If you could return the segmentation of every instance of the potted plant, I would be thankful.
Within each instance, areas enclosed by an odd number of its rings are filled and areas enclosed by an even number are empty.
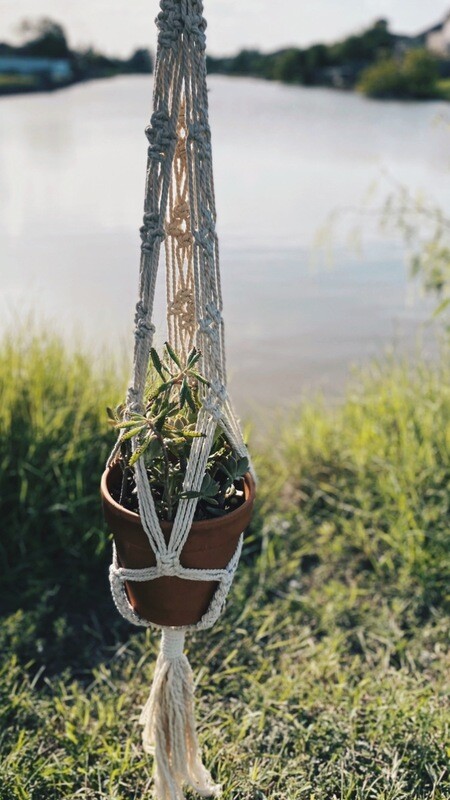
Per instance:
[[[101,485],[104,514],[114,538],[119,566],[129,569],[142,569],[156,566],[156,558],[140,518],[134,468],[138,460],[143,459],[164,538],[169,540],[179,504],[193,498],[198,499],[193,522],[180,557],[181,566],[192,569],[224,569],[234,554],[241,534],[250,521],[255,493],[255,487],[247,458],[236,456],[223,430],[217,424],[204,478],[199,492],[186,491],[183,484],[190,449],[195,438],[203,436],[196,428],[203,390],[209,388],[208,382],[198,369],[202,354],[194,347],[185,360],[166,342],[162,358],[152,347],[147,380],[144,406],[141,412],[128,413],[123,405],[107,410],[112,426],[120,431],[118,453],[114,462],[103,474]],[[126,581],[125,586],[129,602],[140,617],[156,625],[181,626],[196,624],[207,610],[217,586],[213,580],[187,580],[175,575],[163,575],[148,581]]]

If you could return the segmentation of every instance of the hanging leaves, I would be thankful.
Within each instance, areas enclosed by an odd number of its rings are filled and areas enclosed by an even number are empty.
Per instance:
[[[150,354],[145,410],[141,413],[129,413],[123,405],[107,410],[110,423],[121,432],[119,441],[121,460],[124,471],[134,466],[140,458],[144,458],[158,514],[161,519],[172,520],[180,500],[197,500],[196,519],[227,513],[242,497],[241,485],[243,476],[248,469],[248,459],[234,457],[232,449],[222,430],[218,426],[214,438],[213,451],[208,458],[207,471],[199,491],[184,491],[183,484],[191,447],[195,440],[205,435],[197,429],[198,415],[201,408],[201,387],[209,387],[209,383],[198,369],[202,353],[194,347],[185,359],[174,351],[170,344],[166,343],[161,357],[153,347]],[[122,499],[131,509],[137,511],[136,492]],[[134,485],[132,475],[127,484]]]

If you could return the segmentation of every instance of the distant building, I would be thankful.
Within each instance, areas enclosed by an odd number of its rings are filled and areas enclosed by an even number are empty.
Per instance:
[[[422,37],[426,48],[438,56],[445,58],[450,58],[450,11],[442,22],[423,32]]]
[[[423,48],[425,44],[424,34],[420,34],[416,36],[402,35],[394,34],[394,50],[397,55],[402,56],[410,50],[414,49]]]
[[[73,76],[72,67],[69,60],[65,59],[51,59],[23,56],[0,56],[0,74],[25,75],[31,75],[45,78],[49,80],[53,83],[65,83],[71,80]]]

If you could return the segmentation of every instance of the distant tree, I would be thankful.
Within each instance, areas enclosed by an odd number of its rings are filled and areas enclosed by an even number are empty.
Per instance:
[[[24,37],[24,42],[21,48],[23,53],[30,56],[52,58],[69,58],[71,54],[64,28],[58,23],[48,18],[44,17],[37,20],[24,20],[19,26],[19,31]]]
[[[401,61],[396,58],[386,58],[371,66],[362,73],[358,88],[365,94],[372,97],[385,98],[430,98],[437,95],[437,81],[439,76],[437,62],[433,55],[424,50],[411,50],[406,53]]]
[[[273,64],[272,75],[274,79],[289,83],[303,83],[305,72],[305,53],[297,48],[292,48],[275,55]]]
[[[395,44],[395,36],[391,34],[388,28],[388,24],[386,20],[382,19],[374,23],[371,27],[359,34],[355,34],[348,37],[342,41],[330,46],[329,51],[330,58],[334,63],[339,65],[354,61],[363,62],[372,62],[378,59],[383,55],[387,55],[393,52]]]
[[[408,92],[412,97],[423,98],[431,97],[436,94],[437,83],[439,76],[438,66],[436,58],[429,52],[423,49],[413,50],[406,53],[403,62],[402,69],[408,88]]]
[[[98,52],[91,47],[83,51],[76,53],[74,64],[75,73],[78,79],[108,77],[123,72],[123,62],[119,59],[112,57],[108,57]]]
[[[231,61],[230,66],[230,72],[237,74],[259,74],[261,59],[261,54],[257,51],[244,49],[237,54]]]
[[[379,98],[402,98],[407,96],[407,88],[405,78],[396,59],[390,58],[382,60],[363,71],[357,88],[363,93],[370,97]]]
[[[305,65],[308,76],[313,76],[316,71],[328,66],[330,62],[328,47],[324,44],[314,44],[305,51]]]
[[[153,61],[151,53],[148,49],[143,48],[141,49],[136,49],[135,51],[126,63],[126,65],[130,72],[146,74],[153,72]]]

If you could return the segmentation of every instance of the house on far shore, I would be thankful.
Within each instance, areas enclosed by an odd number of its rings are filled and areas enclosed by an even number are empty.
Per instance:
[[[32,76],[45,81],[52,85],[62,84],[70,82],[73,77],[73,72],[71,64],[68,59],[52,59],[14,55],[0,55],[0,74],[4,75],[19,76]]]
[[[450,11],[445,17],[442,22],[424,31],[421,36],[427,49],[434,53],[438,56],[444,58],[450,58]]]

